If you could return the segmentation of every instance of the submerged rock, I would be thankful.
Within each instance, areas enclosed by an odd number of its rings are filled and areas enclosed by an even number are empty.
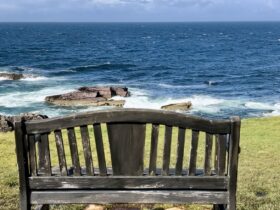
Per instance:
[[[45,99],[46,102],[61,106],[114,106],[121,107],[125,104],[125,100],[108,100],[114,96],[118,96],[127,97],[130,95],[127,87],[82,87],[77,90],[79,91],[74,91],[69,93],[50,96],[47,96]]]
[[[190,102],[177,103],[165,105],[161,107],[161,109],[168,110],[180,110],[185,111],[191,109],[192,105],[193,104],[189,101]]]
[[[25,78],[25,76],[23,74],[19,73],[5,73],[1,72],[0,75],[0,77],[4,78],[8,80],[19,80]]]
[[[25,121],[29,120],[44,119],[48,118],[48,116],[44,115],[37,114],[31,113],[24,113],[17,116],[8,116],[0,115],[0,132],[4,132],[13,131],[14,129],[14,123],[17,121]]]
[[[3,80],[14,80],[29,79],[35,79],[39,77],[31,74],[14,73],[1,72],[0,73],[0,78]]]

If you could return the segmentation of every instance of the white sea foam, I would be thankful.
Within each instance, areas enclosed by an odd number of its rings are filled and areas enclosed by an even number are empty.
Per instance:
[[[45,97],[50,95],[54,95],[60,93],[65,93],[73,90],[72,88],[66,87],[61,87],[57,86],[59,87],[46,88],[38,91],[29,91],[17,92],[6,94],[1,94],[0,97],[0,106],[9,107],[30,107],[32,103],[44,102]]]
[[[280,103],[277,103],[273,105],[273,111],[269,113],[264,113],[264,116],[280,116]]]
[[[214,113],[219,111],[221,106],[225,101],[225,100],[212,97],[203,95],[194,95],[189,97],[176,99],[172,98],[159,98],[155,99],[148,96],[146,92],[138,91],[138,93],[132,92],[135,93],[130,96],[132,97],[125,98],[117,96],[118,97],[113,97],[113,99],[122,99],[126,100],[126,102],[124,106],[126,108],[140,108],[155,109],[159,109],[163,106],[165,105],[177,103],[181,103],[191,101],[193,107],[190,111],[201,111],[207,113]]]
[[[205,88],[205,84],[188,85],[172,85],[163,83],[159,83],[158,86],[165,88],[173,88],[177,89],[184,88]]]
[[[263,116],[280,116],[280,103],[276,103],[274,104],[270,103],[254,102],[247,102],[246,104],[245,102],[245,107],[256,110],[263,110]]]
[[[258,110],[274,110],[275,108],[275,106],[267,103],[255,102],[247,102],[246,104],[245,102],[245,107]]]
[[[280,110],[275,110],[270,113],[264,113],[263,116],[269,117],[276,116],[280,116]]]
[[[35,76],[36,77],[27,77],[20,80],[27,81],[39,81],[49,79],[49,78],[42,76],[37,76],[39,77]]]
[[[6,77],[0,77],[0,81],[7,80],[12,80]]]
[[[32,74],[23,74],[23,78],[19,79],[25,81],[38,81],[48,79],[47,77],[34,75]],[[8,76],[4,75],[6,76],[1,76],[0,79],[0,81],[9,80],[13,80],[12,78],[7,75]],[[0,72],[1,73],[8,74],[12,74],[11,72],[3,71]]]
[[[164,105],[175,103],[179,103],[191,101],[192,105],[192,109],[188,112],[193,113],[217,114],[227,110],[238,110],[245,109],[256,110],[251,113],[253,117],[253,114],[268,116],[280,116],[280,103],[263,103],[255,101],[249,101],[245,99],[228,99],[205,95],[193,95],[186,97],[179,98],[155,97],[151,96],[150,92],[135,88],[129,88],[131,92],[131,97],[124,98],[119,96],[113,97],[113,99],[122,99],[126,101],[124,108],[136,108],[159,109]],[[70,107],[66,109],[64,107],[50,106],[44,105],[44,99],[46,96],[66,93],[75,90],[76,86],[72,85],[68,86],[56,86],[42,89],[38,91],[26,91],[0,94],[0,105],[8,108],[27,107],[31,108],[31,111],[46,114],[50,116],[54,116],[85,111],[90,111],[111,108],[109,107],[93,107],[75,108],[71,109]]]

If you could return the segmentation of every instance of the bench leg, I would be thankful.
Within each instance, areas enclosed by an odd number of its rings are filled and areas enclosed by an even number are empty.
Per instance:
[[[35,210],[49,210],[49,205],[48,204],[44,204],[42,205],[37,205],[35,208]]]
[[[227,210],[227,205],[221,204],[214,204],[213,206],[213,210]]]
[[[25,201],[21,201],[20,204],[20,210],[31,210],[31,205],[30,205],[26,202]]]
[[[20,210],[31,210],[31,205],[28,200],[26,195],[28,194],[26,194],[21,192],[20,197],[20,201],[19,206],[20,204]]]

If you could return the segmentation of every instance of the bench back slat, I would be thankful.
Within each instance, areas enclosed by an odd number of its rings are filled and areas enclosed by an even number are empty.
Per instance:
[[[176,169],[175,174],[178,175],[182,175],[183,160],[184,154],[185,139],[185,135],[186,131],[184,128],[179,128],[178,131],[178,135],[177,150],[176,167]]]
[[[144,161],[143,157],[144,153],[145,133],[146,125],[141,123],[137,124],[112,123],[108,123],[107,125],[109,141],[110,145],[111,157],[113,172],[114,175],[134,175],[138,176],[143,174],[143,167]]]
[[[221,176],[225,174],[226,160],[226,147],[227,139],[227,135],[218,135],[218,137],[217,141],[219,141],[218,146],[218,152],[217,156],[219,157],[217,157],[218,163],[218,170],[217,168],[218,175],[220,175]]]
[[[159,125],[157,124],[152,124],[151,141],[150,155],[149,170],[149,175],[154,175],[156,174],[156,170],[157,164],[156,166],[157,158],[158,143],[159,129]]]
[[[80,176],[81,174],[81,169],[80,164],[78,151],[76,137],[75,131],[73,127],[69,127],[71,128],[67,128],[68,139],[69,143],[70,150],[72,162],[74,174],[76,176]]]
[[[39,165],[38,169],[38,173],[40,173],[46,176],[50,176],[51,174],[51,163],[50,156],[49,143],[48,134],[44,133],[45,134],[39,135],[37,136],[40,137],[38,143],[38,155],[39,161],[38,165]]]
[[[57,154],[59,163],[60,173],[62,176],[66,176],[67,174],[67,166],[65,156],[64,144],[62,135],[61,130],[56,130],[55,132],[54,130],[55,142],[56,142]]]
[[[213,135],[212,135],[208,133],[206,133],[205,146],[205,151],[204,168],[204,174],[206,175],[210,175],[211,173],[211,165],[212,151],[213,139]]]
[[[97,154],[98,157],[99,173],[102,177],[103,176],[107,175],[107,170],[105,156],[104,149],[103,138],[101,129],[101,125],[97,123],[93,125],[93,127],[95,139]]]
[[[83,148],[85,161],[86,167],[86,174],[89,175],[93,175],[94,173],[93,163],[92,156],[90,141],[89,133],[88,131],[88,127],[85,125],[81,126],[80,125],[80,129],[81,135]]]
[[[37,176],[37,171],[36,156],[35,139],[35,135],[30,135],[28,139],[29,151],[30,172],[32,176]]]
[[[165,175],[169,175],[170,156],[171,147],[172,131],[172,126],[165,126],[164,144],[163,157],[163,158],[162,175],[167,176]]]
[[[191,148],[190,160],[189,167],[189,174],[190,176],[194,176],[196,172],[196,168],[197,154],[199,132],[200,131],[192,130]]]

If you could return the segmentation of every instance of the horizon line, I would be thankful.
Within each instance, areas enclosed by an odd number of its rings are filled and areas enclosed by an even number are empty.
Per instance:
[[[264,22],[262,23],[276,22],[280,22],[280,20],[224,20],[209,20],[211,21],[205,20],[195,20],[193,21],[0,21],[0,23],[257,23]]]

